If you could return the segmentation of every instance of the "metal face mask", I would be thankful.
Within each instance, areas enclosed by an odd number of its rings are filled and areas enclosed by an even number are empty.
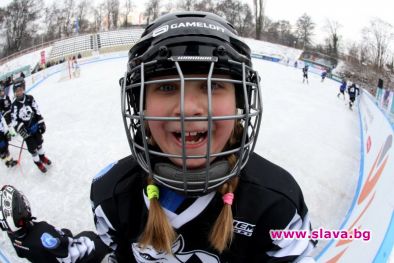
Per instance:
[[[148,27],[140,40],[129,52],[128,72],[120,81],[122,88],[122,110],[125,129],[133,156],[145,172],[154,179],[157,183],[189,195],[201,195],[214,190],[234,176],[240,175],[240,171],[246,164],[255,145],[259,129],[262,111],[258,73],[251,68],[250,50],[237,36],[232,28],[221,18],[215,15],[201,12],[182,12],[184,13],[166,15]],[[153,85],[162,87],[169,83],[176,84],[178,91],[178,114],[154,116],[146,114],[147,88]],[[153,142],[149,124],[155,122],[170,122],[177,127],[174,133],[180,148],[179,153],[165,152]],[[229,115],[215,115],[213,109],[221,105],[213,105],[213,87],[217,82],[230,83],[234,86],[236,112]],[[185,95],[188,91],[188,83],[193,81],[206,84],[206,98],[204,114],[192,115],[185,112]],[[233,135],[222,149],[213,151],[212,147],[215,143],[215,124],[223,121],[232,121],[234,125]],[[204,141],[205,151],[200,154],[189,154],[187,142],[191,135],[197,141]],[[205,128],[198,132],[190,132],[187,128],[190,124],[199,122]],[[200,168],[195,168],[188,166],[192,159],[205,160]]]

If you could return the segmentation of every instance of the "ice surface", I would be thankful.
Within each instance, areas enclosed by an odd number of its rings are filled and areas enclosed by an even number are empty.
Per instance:
[[[83,230],[94,230],[89,198],[90,183],[94,175],[111,162],[130,154],[121,116],[119,79],[123,74],[126,67],[126,58],[120,58],[82,65],[80,78],[58,83],[59,76],[53,75],[30,92],[38,103],[47,125],[44,146],[48,156],[53,161],[53,165],[45,175],[40,173],[27,151],[23,151],[21,166],[8,169],[0,162],[0,185],[9,184],[24,192],[30,201],[33,213],[39,220],[45,220],[59,227],[66,227],[77,233]],[[324,227],[330,229],[338,228],[350,206],[358,178],[360,150],[358,111],[350,111],[345,105],[345,101],[336,97],[339,84],[327,79],[322,84],[318,75],[310,75],[310,84],[302,84],[302,70],[256,59],[254,64],[261,75],[264,112],[256,151],[264,157],[288,170],[296,179],[302,188],[312,218],[313,228]],[[26,262],[17,257],[6,235],[2,232],[0,236],[0,249],[14,262]],[[11,153],[14,158],[18,158],[19,150],[10,146]],[[13,139],[12,144],[20,145],[20,139]],[[320,242],[317,253],[325,243]]]

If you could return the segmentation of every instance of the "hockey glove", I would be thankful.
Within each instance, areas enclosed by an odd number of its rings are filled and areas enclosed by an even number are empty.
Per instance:
[[[51,225],[43,221],[41,222],[35,222],[30,225],[27,233],[25,236],[17,238],[9,234],[9,236],[16,251],[19,257],[25,258],[32,262],[38,262],[55,263],[59,262],[80,263],[96,263],[101,261],[110,251],[110,250],[95,233],[86,231],[81,233],[74,237],[70,235],[71,231],[64,229],[60,230]]]
[[[28,138],[30,135],[30,134],[27,130],[23,124],[19,127],[18,131],[19,135],[24,139]]]
[[[44,134],[46,130],[46,126],[44,121],[40,121],[38,124],[38,129],[39,133]]]
[[[6,135],[9,142],[11,139],[11,137],[15,137],[16,135],[16,133],[13,127],[10,127],[7,132]]]

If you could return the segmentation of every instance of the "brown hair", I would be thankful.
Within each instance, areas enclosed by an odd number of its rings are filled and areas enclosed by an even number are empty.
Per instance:
[[[140,237],[139,242],[143,247],[149,245],[153,246],[157,250],[172,253],[171,247],[176,238],[176,234],[162,208],[159,202],[158,198],[151,198],[150,202],[147,222],[144,231]],[[223,207],[209,235],[209,241],[212,247],[221,253],[230,246],[233,236],[233,216],[231,206],[232,205],[224,203]],[[223,195],[234,192],[239,182],[239,177],[235,176],[220,187],[219,186],[218,192]],[[243,126],[237,120],[232,134],[225,148],[225,149],[237,144],[240,137],[243,131]],[[230,167],[234,166],[237,160],[237,158],[233,153],[227,157]],[[153,184],[153,180],[150,176],[148,179],[148,185]]]
[[[163,251],[168,253],[172,253],[171,249],[172,245],[175,240],[176,236],[175,232],[171,225],[160,204],[158,198],[154,197],[155,198],[150,199],[150,203],[149,207],[148,218],[144,231],[141,235],[139,239],[139,243],[144,247],[148,245],[153,246],[156,250]],[[149,176],[148,181],[148,185],[153,184],[153,180]]]

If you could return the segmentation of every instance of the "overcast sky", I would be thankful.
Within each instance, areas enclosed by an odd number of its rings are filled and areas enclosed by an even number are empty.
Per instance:
[[[369,21],[373,18],[378,17],[394,26],[394,0],[376,0],[372,1],[368,0],[331,0],[327,1],[311,0],[264,0],[265,4],[265,14],[273,20],[279,20],[281,19],[290,21],[292,25],[295,25],[297,19],[305,13],[312,17],[312,21],[316,24],[314,42],[321,42],[327,35],[323,28],[326,23],[327,19],[339,22],[342,26],[338,32],[342,35],[345,43],[349,41],[359,41],[361,37],[361,29],[369,25]],[[132,0],[133,4],[136,5],[138,10],[142,11],[147,0]],[[169,1],[175,4],[181,0],[161,0],[163,6]],[[12,0],[0,0],[0,6],[5,6]],[[253,4],[253,0],[241,0],[248,3],[252,8]],[[55,1],[53,0],[43,0],[48,3]],[[92,2],[101,2],[101,0],[92,0]],[[119,0],[122,6],[125,0]]]
[[[334,20],[340,23],[342,26],[339,33],[343,35],[345,40],[360,40],[362,28],[369,25],[369,21],[373,18],[378,17],[394,26],[394,1],[390,0],[340,0],[319,1],[315,0],[265,0],[266,4],[266,15],[275,20],[283,19],[288,20],[294,25],[297,20],[304,12],[311,16],[316,25],[315,31],[316,35],[327,34],[322,31],[327,19]]]

